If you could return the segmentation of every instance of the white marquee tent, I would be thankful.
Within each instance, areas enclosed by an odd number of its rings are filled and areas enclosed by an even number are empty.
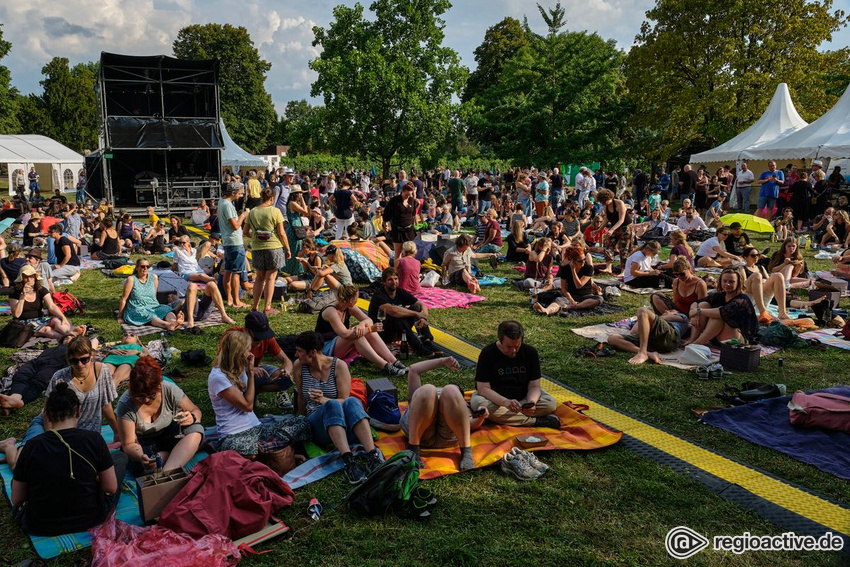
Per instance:
[[[743,152],[742,157],[749,159],[791,159],[795,158],[831,160],[850,158],[850,87],[849,86],[833,108],[808,126],[778,140],[751,148]]]
[[[760,118],[748,129],[717,147],[691,156],[690,163],[695,164],[735,162],[743,158],[745,153],[754,149],[759,149],[767,144],[780,143],[789,136],[807,126],[806,122],[800,117],[794,106],[786,83],[779,83],[770,103]]]
[[[74,190],[79,170],[84,168],[85,157],[51,138],[39,135],[0,135],[0,186],[6,192],[14,192],[15,171],[22,170],[25,177],[31,167],[35,167],[40,179],[40,186],[43,195],[49,195],[57,188],[67,192]]]
[[[267,166],[266,162],[260,157],[252,155],[237,145],[232,139],[227,131],[222,119],[220,125],[224,147],[221,156],[221,163],[222,167],[230,170],[236,172],[243,168],[248,168],[252,167],[265,169]]]

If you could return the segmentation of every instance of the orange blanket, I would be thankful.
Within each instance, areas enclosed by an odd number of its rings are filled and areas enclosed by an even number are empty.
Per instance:
[[[390,260],[388,255],[380,248],[370,241],[364,240],[348,241],[350,240],[334,240],[329,243],[341,248],[352,248],[357,252],[364,256],[377,266],[378,269],[382,271],[390,266]]]
[[[546,437],[548,444],[528,450],[587,450],[598,449],[615,444],[621,439],[622,433],[613,431],[605,427],[571,407],[567,401],[557,407],[556,414],[561,419],[561,430],[505,426],[487,423],[471,435],[473,454],[476,468],[485,467],[497,462],[515,446],[520,446],[515,437],[532,434],[538,437]],[[420,471],[420,478],[425,480],[459,472],[460,451],[458,447],[444,449],[421,449],[421,457],[426,467]],[[406,449],[406,438],[401,430],[394,433],[380,433],[377,443],[385,458]],[[406,406],[404,402],[399,404],[402,412]]]

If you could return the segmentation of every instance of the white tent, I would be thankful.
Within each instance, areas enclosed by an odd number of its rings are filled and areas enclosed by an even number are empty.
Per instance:
[[[735,162],[739,160],[744,152],[753,148],[759,148],[766,144],[781,140],[807,126],[806,122],[800,117],[794,106],[786,83],[780,83],[777,88],[768,107],[759,119],[748,129],[728,141],[713,149],[697,154],[693,154],[690,159],[690,164],[697,164],[727,162]]]
[[[38,174],[42,195],[49,196],[55,188],[68,192],[73,191],[76,183],[79,170],[84,168],[84,157],[53,139],[39,135],[0,135],[0,185],[6,192],[14,193],[15,172],[19,170],[26,176],[31,167],[35,167]]]
[[[809,125],[781,139],[746,150],[741,157],[753,159],[781,159],[792,158],[815,159],[835,159],[850,158],[850,87],[849,86],[833,108]]]
[[[244,150],[234,142],[227,131],[222,119],[220,125],[224,147],[223,146],[221,157],[221,164],[223,168],[228,168],[235,172],[242,168],[249,167],[259,167],[264,169],[268,166],[262,158],[253,155]]]

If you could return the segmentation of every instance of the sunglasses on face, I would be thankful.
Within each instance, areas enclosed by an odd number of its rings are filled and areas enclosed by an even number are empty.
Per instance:
[[[87,356],[83,357],[69,357],[68,360],[70,365],[81,364],[88,364],[91,360],[91,356]]]
[[[150,265],[139,265],[139,268],[142,269],[149,269],[150,267]]]
[[[680,277],[688,274],[684,271],[679,271],[681,272],[673,272],[673,275],[677,277]]]

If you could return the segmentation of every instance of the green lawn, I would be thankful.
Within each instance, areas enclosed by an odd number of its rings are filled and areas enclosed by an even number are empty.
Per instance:
[[[596,453],[553,452],[540,455],[553,469],[537,482],[519,483],[493,467],[428,482],[441,502],[430,521],[422,523],[391,518],[361,519],[335,508],[349,488],[341,474],[299,490],[293,507],[280,514],[295,533],[263,546],[275,552],[246,559],[248,565],[342,565],[644,565],[677,564],[664,551],[664,537],[670,528],[683,524],[707,536],[744,533],[777,535],[785,531],[751,512],[723,500],[699,484],[618,445]],[[597,360],[573,358],[574,349],[590,343],[571,332],[571,327],[613,320],[617,315],[596,319],[544,318],[531,313],[527,295],[512,286],[483,288],[488,300],[466,309],[432,310],[432,324],[482,346],[493,340],[498,321],[514,317],[527,327],[527,341],[540,349],[544,372],[586,395],[695,442],[845,503],[850,501],[849,484],[769,449],[754,446],[722,431],[699,424],[689,410],[711,405],[722,383],[698,381],[693,373],[657,366],[630,367],[624,354]],[[779,356],[784,357],[788,390],[822,388],[846,382],[847,352],[829,348],[826,352],[792,350],[763,359],[758,373],[733,375],[728,381],[772,380]],[[94,323],[108,341],[121,337],[113,315],[122,283],[90,270],[71,290],[88,304],[88,314],[80,319]],[[836,554],[775,552],[748,553],[740,556],[704,551],[689,561],[696,565],[839,565],[846,559]],[[11,522],[8,505],[0,506],[0,537],[10,564],[35,556],[28,541]],[[181,368],[188,377],[180,384],[204,412],[204,424],[213,424],[204,370]],[[277,333],[293,333],[312,328],[315,316],[287,313],[273,318],[272,324]],[[29,420],[40,410],[36,404],[0,421],[0,436],[21,436]],[[201,338],[177,334],[169,342],[180,349],[205,348],[213,356],[219,333],[208,330]],[[454,376],[443,370],[427,374],[425,380],[440,384],[451,380],[471,389],[474,375],[466,368]],[[306,515],[307,502],[315,495],[326,507],[320,522],[311,522]],[[618,301],[634,311],[646,297],[624,293]],[[367,379],[380,375],[371,366],[355,365],[353,374]],[[275,412],[271,396],[263,398],[257,414]],[[57,559],[56,565],[71,564],[86,552]],[[513,278],[518,274],[505,264],[496,273]],[[811,268],[826,267],[827,263],[815,261],[806,250]],[[402,397],[406,394],[406,380],[396,379]],[[0,362],[8,362],[9,350],[0,350]],[[765,240],[756,238],[759,249],[769,245]]]

